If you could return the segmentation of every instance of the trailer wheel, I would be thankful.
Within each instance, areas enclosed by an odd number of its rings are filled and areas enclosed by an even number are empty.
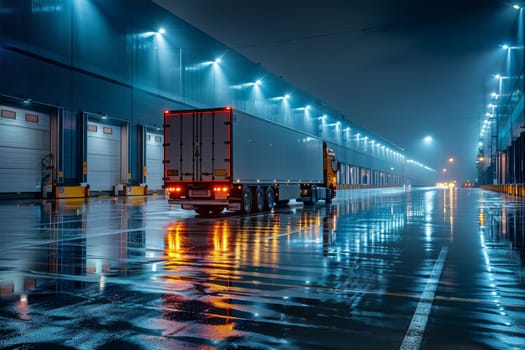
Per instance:
[[[317,203],[318,199],[317,187],[316,186],[312,186],[311,188],[311,192],[310,199],[305,201],[304,204],[307,205],[314,205]]]
[[[253,195],[251,190],[248,186],[243,189],[242,196],[242,201],[241,205],[242,211],[244,214],[248,214],[252,212],[253,206]]]
[[[326,196],[325,203],[329,204],[330,203],[332,202],[333,194],[333,188],[330,188],[326,190]]]
[[[312,205],[315,205],[317,203],[318,199],[318,192],[317,187],[313,186],[312,188],[311,199]]]
[[[265,198],[266,196],[266,209],[270,211],[272,210],[275,205],[275,195],[273,187],[272,188],[271,186],[266,189]]]
[[[265,193],[262,187],[261,186],[257,186],[255,194],[256,208],[258,212],[261,212],[265,210]]]

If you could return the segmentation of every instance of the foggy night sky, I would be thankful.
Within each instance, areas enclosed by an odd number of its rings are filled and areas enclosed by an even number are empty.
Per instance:
[[[460,182],[475,179],[477,174],[475,164],[481,123],[492,75],[502,70],[505,52],[497,46],[511,38],[512,27],[519,13],[512,8],[512,2],[497,0],[438,1],[386,0],[365,1],[345,0],[269,0],[261,1],[239,0],[153,0],[158,4],[255,62],[259,62],[264,68],[350,117],[351,121],[378,134],[405,149],[407,155],[438,170],[444,167]],[[424,145],[422,140],[427,134],[434,138],[432,145]],[[449,157],[455,157],[457,162],[451,166],[446,163]]]

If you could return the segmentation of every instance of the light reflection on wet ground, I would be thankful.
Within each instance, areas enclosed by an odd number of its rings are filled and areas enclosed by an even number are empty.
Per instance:
[[[229,214],[214,218],[204,218],[168,205],[162,197],[74,200],[56,202],[0,202],[0,347],[52,348],[235,349],[405,349],[407,341],[415,348],[525,349],[525,291],[523,277],[525,217],[524,203],[513,197],[472,189],[414,189],[379,191],[340,191],[334,204],[303,208],[302,204],[278,209],[271,213],[243,217]]]

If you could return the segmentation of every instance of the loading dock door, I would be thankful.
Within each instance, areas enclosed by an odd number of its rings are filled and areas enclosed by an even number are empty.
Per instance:
[[[113,191],[113,186],[121,183],[121,127],[119,126],[104,124],[98,122],[88,121],[87,134],[87,182],[90,186],[91,191]]]
[[[162,180],[163,174],[163,136],[158,134],[148,132],[146,135],[146,164],[147,168],[146,175],[146,181],[149,190],[161,190],[163,182]]]
[[[50,154],[50,116],[42,113],[5,106],[0,106],[0,187],[0,193],[35,192],[41,192],[42,175],[44,175],[43,166],[43,159]]]

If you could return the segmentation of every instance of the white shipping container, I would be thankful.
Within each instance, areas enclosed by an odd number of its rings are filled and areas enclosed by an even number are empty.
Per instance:
[[[167,119],[166,140],[167,179],[178,181],[206,181],[231,180],[237,183],[302,183],[306,182],[319,183],[323,182],[323,145],[321,140],[281,125],[235,110],[224,110],[187,112]]]

